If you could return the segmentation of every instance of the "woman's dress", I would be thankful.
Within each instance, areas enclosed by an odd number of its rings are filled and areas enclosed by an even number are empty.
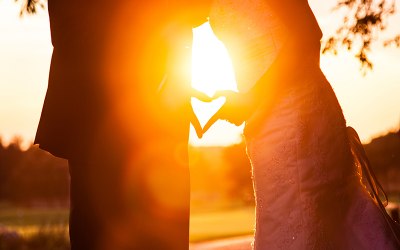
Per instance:
[[[256,202],[256,224],[254,246],[255,250],[288,249],[303,250],[316,249],[399,249],[399,245],[387,221],[387,216],[372,198],[366,188],[362,183],[357,158],[352,154],[351,140],[355,140],[348,132],[353,130],[347,128],[341,108],[331,86],[319,68],[319,53],[314,53],[318,56],[304,61],[306,69],[296,83],[285,89],[284,93],[268,115],[264,115],[262,105],[246,124],[245,133],[248,155],[252,164],[253,180]],[[269,8],[264,6],[263,20],[273,25],[266,33],[269,38],[263,38],[264,42],[272,41],[268,44],[264,44],[263,59],[265,64],[270,64],[285,40],[279,23],[273,13],[268,13]],[[259,44],[255,41],[260,36],[241,42],[247,44]],[[230,23],[218,20],[214,27],[226,26]],[[234,11],[231,1],[226,0]],[[258,124],[255,130],[253,124]]]
[[[246,136],[248,154],[252,164],[254,185],[256,200],[256,226],[254,248],[258,249],[395,249],[399,248],[379,208],[360,181],[360,177],[352,155],[345,121],[341,109],[329,84],[320,71],[315,70],[296,87],[290,90],[275,107],[270,116],[263,118],[262,126],[256,133]]]

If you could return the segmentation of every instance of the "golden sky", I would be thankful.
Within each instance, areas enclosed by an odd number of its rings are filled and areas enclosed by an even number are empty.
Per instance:
[[[22,136],[27,144],[33,140],[41,110],[47,85],[47,81],[50,59],[52,51],[47,13],[43,9],[37,16],[19,18],[19,6],[12,0],[0,0],[0,135],[5,142],[17,135]],[[337,56],[324,55],[321,59],[321,67],[334,89],[342,106],[347,122],[358,131],[362,140],[367,143],[371,138],[399,128],[400,124],[400,49],[392,48],[384,48],[377,44],[373,49],[371,57],[375,65],[374,70],[363,77],[359,71],[359,64],[349,52],[341,53]],[[223,46],[212,34],[208,26],[204,25],[195,30],[193,85],[197,88],[204,90],[210,94],[218,88],[235,88],[233,73],[229,62],[229,58]],[[240,133],[242,129],[224,122],[219,122],[212,127],[202,140],[196,139],[193,132],[190,140],[193,145],[226,145],[239,142],[241,138]],[[325,35],[332,34],[341,21],[337,14],[330,12],[336,1],[332,0],[310,0],[309,2]],[[223,100],[217,100],[215,105],[193,103],[202,123],[214,113]],[[400,15],[390,18],[390,30],[381,35],[385,37],[391,34],[400,33],[400,26],[394,27],[393,23],[400,23]],[[224,75],[217,74],[226,71]]]

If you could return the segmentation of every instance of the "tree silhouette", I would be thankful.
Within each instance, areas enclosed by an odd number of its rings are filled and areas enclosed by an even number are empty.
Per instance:
[[[391,132],[386,135],[373,139],[370,143],[364,146],[374,172],[388,194],[397,195],[397,197],[400,197],[400,187],[399,183],[400,173],[400,130],[397,132]]]
[[[339,0],[336,6],[335,10],[344,9],[347,11],[342,23],[336,31],[336,33],[328,38],[324,43],[322,52],[325,53],[329,51],[337,55],[338,47],[344,47],[351,51],[354,47],[357,50],[356,57],[360,62],[362,71],[365,72],[373,68],[373,64],[368,55],[372,43],[376,42],[379,34],[388,27],[388,18],[395,13],[395,0]],[[394,44],[394,45],[400,48],[400,35],[396,35],[395,37],[384,42],[385,47]]]
[[[22,204],[31,204],[37,202],[66,203],[69,195],[69,177],[67,161],[53,156],[35,146],[31,145],[28,149],[24,150],[21,147],[21,139],[16,137],[9,145],[5,146],[0,142],[0,202],[4,201]]]
[[[242,201],[246,205],[254,205],[254,197],[252,180],[251,165],[246,153],[246,147],[245,143],[240,143],[242,144],[237,144],[224,148],[224,155],[225,159],[229,164],[229,170],[227,173],[227,178],[231,180],[232,184],[229,192],[229,196],[233,199],[238,199]]]
[[[45,4],[44,1],[46,0],[13,0],[16,2],[22,2],[23,5],[22,6],[20,13],[21,17],[24,13],[30,14],[34,14],[36,13],[38,8],[45,8]]]

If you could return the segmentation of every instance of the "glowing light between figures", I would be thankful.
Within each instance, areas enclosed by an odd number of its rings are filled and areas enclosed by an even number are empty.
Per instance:
[[[228,53],[221,41],[215,36],[208,22],[193,30],[194,40],[192,50],[192,87],[211,96],[218,90],[237,90],[233,67]],[[205,135],[201,140],[197,138],[192,127],[190,135],[190,144],[197,146],[225,146],[241,142],[241,135],[243,127],[238,127],[223,121],[218,121]],[[224,102],[224,98],[220,98],[210,103],[203,103],[192,97],[192,103],[194,110],[202,125],[219,109]]]

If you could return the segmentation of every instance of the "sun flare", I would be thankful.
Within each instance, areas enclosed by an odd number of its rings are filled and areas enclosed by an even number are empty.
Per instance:
[[[234,71],[230,57],[224,45],[214,34],[208,22],[192,30],[194,38],[192,49],[192,87],[211,96],[218,90],[237,90],[237,88]],[[192,128],[190,139],[190,144],[198,146],[224,146],[240,142],[241,140],[240,134],[243,128],[235,126],[223,121],[218,121],[205,135],[201,140],[197,138]],[[224,102],[222,97],[210,103],[203,103],[193,98],[192,105],[197,116],[203,126],[209,118],[219,109]]]
[[[222,42],[215,36],[208,22],[192,30],[194,38],[192,50],[192,86],[197,89],[209,95],[213,95],[218,90],[223,90],[227,89],[236,90],[236,83],[232,64],[228,53]]]

